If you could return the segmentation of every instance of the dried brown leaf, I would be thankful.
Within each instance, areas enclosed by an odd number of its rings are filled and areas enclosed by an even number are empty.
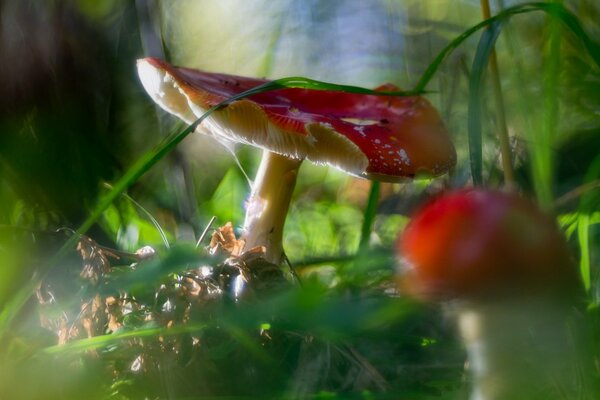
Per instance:
[[[217,228],[213,233],[209,246],[211,254],[223,254],[230,256],[239,256],[243,250],[245,245],[245,241],[241,239],[237,239],[231,222],[227,222],[224,226]]]

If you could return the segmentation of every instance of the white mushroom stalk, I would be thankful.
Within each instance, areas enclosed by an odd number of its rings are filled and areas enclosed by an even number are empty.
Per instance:
[[[284,253],[282,241],[284,225],[295,186],[296,179],[302,160],[289,158],[263,149],[263,155],[260,164],[247,205],[244,227],[244,233],[242,238],[245,242],[245,249],[249,250],[256,247],[265,247],[264,259],[274,264],[279,264],[283,261]]]
[[[483,303],[469,302],[454,306],[450,314],[455,317],[468,357],[468,370],[472,387],[471,400],[517,399],[530,400],[550,400],[570,398],[584,386],[581,371],[582,365],[578,365],[577,350],[574,343],[578,341],[576,330],[568,322],[573,310],[568,308],[563,304],[541,301],[529,298]]]
[[[196,129],[225,143],[243,143],[262,149],[263,155],[246,208],[244,228],[245,251],[264,246],[264,258],[274,264],[281,264],[284,255],[282,241],[284,226],[300,165],[304,159],[320,164],[329,165],[352,175],[370,179],[400,181],[413,178],[418,174],[434,176],[445,172],[454,165],[456,157],[454,148],[436,110],[424,99],[418,96],[395,97],[349,93],[326,90],[314,90],[288,88],[254,94],[215,111]],[[165,110],[191,124],[215,105],[269,81],[175,67],[161,60],[147,58],[138,61],[138,72],[144,88],[156,103]],[[394,85],[384,85],[378,90],[399,91]]]

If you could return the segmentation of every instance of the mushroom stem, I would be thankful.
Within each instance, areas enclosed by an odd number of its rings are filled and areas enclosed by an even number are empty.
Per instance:
[[[246,242],[244,247],[246,251],[258,246],[264,246],[266,251],[264,257],[266,261],[275,264],[280,264],[283,257],[282,237],[285,220],[295,185],[297,174],[303,160],[293,159],[265,150],[255,179],[250,197],[247,204],[246,214],[242,239]]]
[[[469,362],[468,366],[472,383],[471,400],[520,399],[554,399],[571,398],[581,386],[581,378],[578,374],[576,354],[571,333],[568,328],[568,309],[563,305],[530,299],[526,301],[513,301],[477,304],[472,303],[457,305],[456,310],[458,327],[466,348]]]

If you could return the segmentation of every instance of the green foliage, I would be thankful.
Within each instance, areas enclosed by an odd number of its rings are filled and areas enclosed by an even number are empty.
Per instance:
[[[469,81],[469,125],[468,123],[470,165],[474,185],[483,185],[482,164],[483,164],[482,157],[481,106],[481,100],[482,94],[481,87],[483,78],[483,74],[487,66],[490,56],[500,32],[501,24],[495,21],[488,29],[483,32],[480,42],[475,55]]]

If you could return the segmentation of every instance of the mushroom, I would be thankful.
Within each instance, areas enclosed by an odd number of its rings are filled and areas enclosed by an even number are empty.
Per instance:
[[[541,399],[572,398],[578,392],[577,359],[572,339],[576,336],[567,326],[581,290],[581,286],[565,240],[552,218],[544,214],[532,203],[514,194],[482,189],[463,189],[443,196],[426,205],[414,215],[397,242],[401,270],[399,287],[422,299],[445,301],[446,309],[455,318],[467,351],[472,385],[472,400],[506,399]]]
[[[271,263],[280,264],[283,256],[282,237],[284,225],[299,168],[305,158],[317,163],[329,165],[358,177],[396,182],[412,178],[419,174],[434,176],[444,173],[455,164],[455,151],[448,134],[436,110],[427,100],[419,96],[401,97],[294,88],[284,88],[272,91],[259,93],[232,103],[214,111],[197,129],[225,143],[244,143],[263,149],[263,154],[247,205],[242,239],[246,240],[245,251],[261,245],[265,248],[264,258]],[[233,96],[268,82],[264,80],[175,67],[159,59],[145,58],[138,61],[138,72],[143,85],[154,101],[164,109],[190,124],[212,107]],[[380,91],[398,91],[398,87],[388,84],[376,89]]]

